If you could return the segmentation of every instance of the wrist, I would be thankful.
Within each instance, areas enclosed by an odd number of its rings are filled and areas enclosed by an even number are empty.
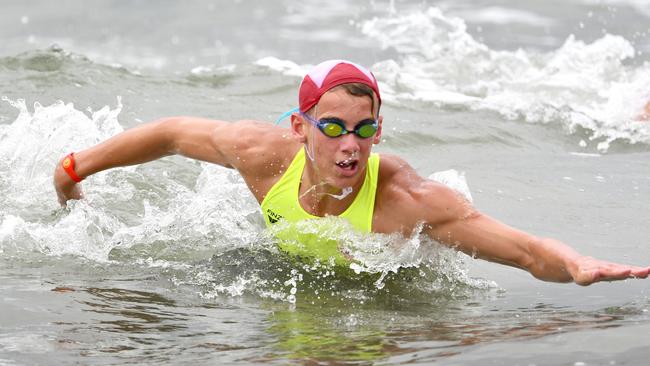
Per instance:
[[[583,257],[577,252],[565,244],[557,240],[548,238],[540,239],[541,246],[544,254],[539,253],[536,255],[543,259],[542,266],[548,274],[548,280],[559,282],[575,282],[579,278],[580,264]]]
[[[80,177],[77,173],[75,169],[76,163],[74,153],[70,153],[62,160],[60,166],[69,178],[76,183],[80,183],[85,177]]]

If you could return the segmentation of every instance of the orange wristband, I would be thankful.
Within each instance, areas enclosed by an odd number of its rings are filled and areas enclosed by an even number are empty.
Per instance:
[[[81,182],[83,179],[79,178],[74,169],[75,167],[74,153],[70,153],[64,158],[62,162],[62,166],[64,170],[68,175],[71,179],[77,183]]]

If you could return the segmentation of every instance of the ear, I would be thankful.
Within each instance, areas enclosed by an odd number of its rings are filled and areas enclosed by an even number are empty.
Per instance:
[[[382,125],[383,121],[383,117],[381,114],[378,119],[378,128],[376,133],[374,137],[373,138],[373,144],[379,144],[381,141]]]
[[[291,129],[292,135],[298,142],[303,143],[307,143],[307,127],[305,122],[302,116],[297,113],[292,113],[291,118]]]

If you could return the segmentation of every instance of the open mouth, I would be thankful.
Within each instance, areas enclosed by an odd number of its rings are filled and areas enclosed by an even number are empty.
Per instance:
[[[353,170],[357,167],[358,163],[357,159],[353,157],[351,157],[344,160],[336,162],[336,165],[341,168],[345,170]]]

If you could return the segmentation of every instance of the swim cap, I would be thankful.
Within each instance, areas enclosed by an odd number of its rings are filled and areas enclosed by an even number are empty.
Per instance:
[[[316,105],[324,93],[336,86],[348,83],[361,83],[370,87],[374,92],[380,103],[381,101],[378,85],[375,77],[369,70],[357,64],[348,61],[340,60],[330,60],[321,63],[313,68],[303,79],[299,89],[299,108],[301,112],[305,113],[315,105]]]

